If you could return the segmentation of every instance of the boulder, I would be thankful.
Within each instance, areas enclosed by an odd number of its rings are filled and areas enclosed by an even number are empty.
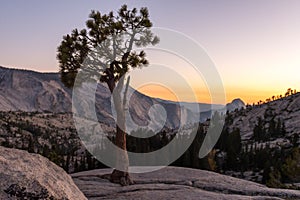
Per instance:
[[[40,155],[36,154],[31,154],[25,151],[14,149],[5,148],[0,146],[0,199],[41,199],[45,200],[50,199],[57,199],[82,200],[86,199],[82,192],[77,188],[72,179],[64,170]]]

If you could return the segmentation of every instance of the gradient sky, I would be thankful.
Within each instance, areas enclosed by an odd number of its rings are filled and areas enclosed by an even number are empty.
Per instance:
[[[249,103],[256,102],[261,99],[263,100],[273,95],[284,93],[288,87],[299,90],[300,80],[300,0],[269,0],[229,1],[215,0],[203,1],[195,0],[191,1],[155,0],[106,1],[102,0],[87,1],[69,0],[62,1],[54,0],[49,1],[31,0],[22,1],[12,0],[2,0],[0,8],[0,66],[30,69],[41,71],[58,71],[58,65],[56,59],[56,50],[63,36],[75,28],[83,28],[88,15],[92,9],[99,10],[104,13],[113,10],[117,10],[124,2],[130,7],[140,7],[145,6],[149,8],[150,16],[154,26],[172,29],[182,32],[195,40],[204,47],[214,62],[222,78],[226,91],[228,101],[238,97]],[[144,87],[140,89],[149,94],[169,98],[163,95],[166,89]],[[207,89],[193,85],[199,90],[197,95],[207,95]],[[209,102],[209,98],[203,98],[199,101]],[[169,99],[174,99],[170,94]],[[186,97],[186,101],[192,100]]]

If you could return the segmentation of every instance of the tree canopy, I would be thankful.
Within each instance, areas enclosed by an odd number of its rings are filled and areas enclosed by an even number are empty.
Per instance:
[[[147,8],[142,8],[138,11],[135,7],[130,11],[125,4],[119,10],[116,16],[112,11],[107,14],[102,14],[98,11],[91,11],[89,18],[86,22],[86,29],[79,30],[75,29],[69,34],[65,35],[61,44],[58,48],[58,52],[57,56],[59,64],[62,82],[68,87],[73,87],[75,78],[80,69],[84,67],[84,71],[90,73],[99,78],[100,81],[107,83],[111,91],[114,89],[116,82],[132,68],[141,67],[148,64],[145,53],[142,49],[140,52],[133,51],[133,47],[144,47],[150,45],[156,45],[160,39],[151,32],[152,23],[149,19],[149,13]]]

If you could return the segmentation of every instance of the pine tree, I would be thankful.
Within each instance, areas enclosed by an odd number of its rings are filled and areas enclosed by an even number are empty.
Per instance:
[[[86,23],[87,28],[80,31],[74,29],[71,34],[66,35],[58,48],[58,53],[57,57],[60,65],[60,70],[62,82],[68,87],[73,87],[77,73],[80,71],[83,64],[86,59],[90,59],[92,66],[89,65],[84,71],[85,79],[94,79],[97,75],[97,80],[106,83],[113,97],[113,102],[116,109],[117,120],[116,133],[116,145],[120,148],[124,150],[122,154],[115,155],[117,164],[116,168],[111,175],[111,181],[125,185],[132,184],[128,172],[128,167],[129,163],[126,146],[125,111],[126,99],[126,95],[130,79],[128,78],[125,87],[125,92],[122,99],[121,92],[124,86],[125,75],[131,69],[140,67],[149,64],[144,51],[137,52],[132,50],[134,45],[144,47],[157,44],[159,40],[151,31],[152,23],[149,18],[149,13],[147,8],[141,8],[139,11],[135,8],[129,10],[126,5],[123,5],[116,16],[111,11],[107,14],[102,14],[98,11],[92,11]]]
[[[28,142],[28,152],[31,153],[35,153],[34,147],[34,143],[32,137],[29,137]]]
[[[258,119],[257,123],[254,128],[253,133],[253,139],[256,141],[262,141],[265,135],[265,132],[264,125],[263,121],[261,117],[258,117],[257,121]]]
[[[79,172],[80,171],[77,158],[75,159],[74,168],[74,172]]]
[[[233,132],[229,133],[229,137],[228,135],[226,146],[227,158],[226,163],[227,161],[227,167],[230,169],[237,169],[238,163],[238,162],[242,148],[241,140],[240,131],[239,129],[235,129]]]
[[[79,167],[80,171],[85,171],[86,169],[86,160],[84,156],[81,156]]]
[[[271,168],[269,175],[269,179],[266,181],[266,185],[269,187],[277,188],[281,188],[284,187],[284,186],[281,181],[281,174],[279,170],[275,168]]]
[[[299,166],[300,160],[300,152],[299,148],[294,148],[292,151],[291,155],[286,159],[284,165],[283,164],[282,169],[283,177],[286,179],[284,180],[289,182],[299,181],[300,179],[300,164]]]

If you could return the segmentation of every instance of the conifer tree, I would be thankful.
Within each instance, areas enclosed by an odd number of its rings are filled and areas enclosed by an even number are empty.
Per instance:
[[[124,111],[126,102],[125,94],[122,101],[121,93],[125,80],[124,75],[131,69],[144,66],[149,64],[144,51],[137,52],[133,50],[134,45],[141,47],[158,44],[159,40],[151,31],[152,23],[149,18],[148,8],[135,9],[129,10],[126,5],[122,5],[116,16],[112,11],[107,14],[102,14],[98,11],[92,11],[86,23],[87,29],[78,30],[74,29],[71,34],[66,35],[58,48],[58,52],[57,56],[59,63],[61,78],[62,82],[68,87],[73,87],[76,76],[83,66],[83,62],[91,56],[91,66],[87,66],[84,70],[91,73],[93,77],[96,75],[99,81],[106,83],[113,96],[113,102],[116,109],[117,118],[116,135],[116,145],[126,153],[121,155],[116,155],[116,161],[118,169],[114,170],[111,176],[111,181],[125,185],[131,184],[132,182],[127,171],[129,163],[126,149],[126,140],[125,117]],[[129,79],[127,79],[125,91],[128,87]]]

